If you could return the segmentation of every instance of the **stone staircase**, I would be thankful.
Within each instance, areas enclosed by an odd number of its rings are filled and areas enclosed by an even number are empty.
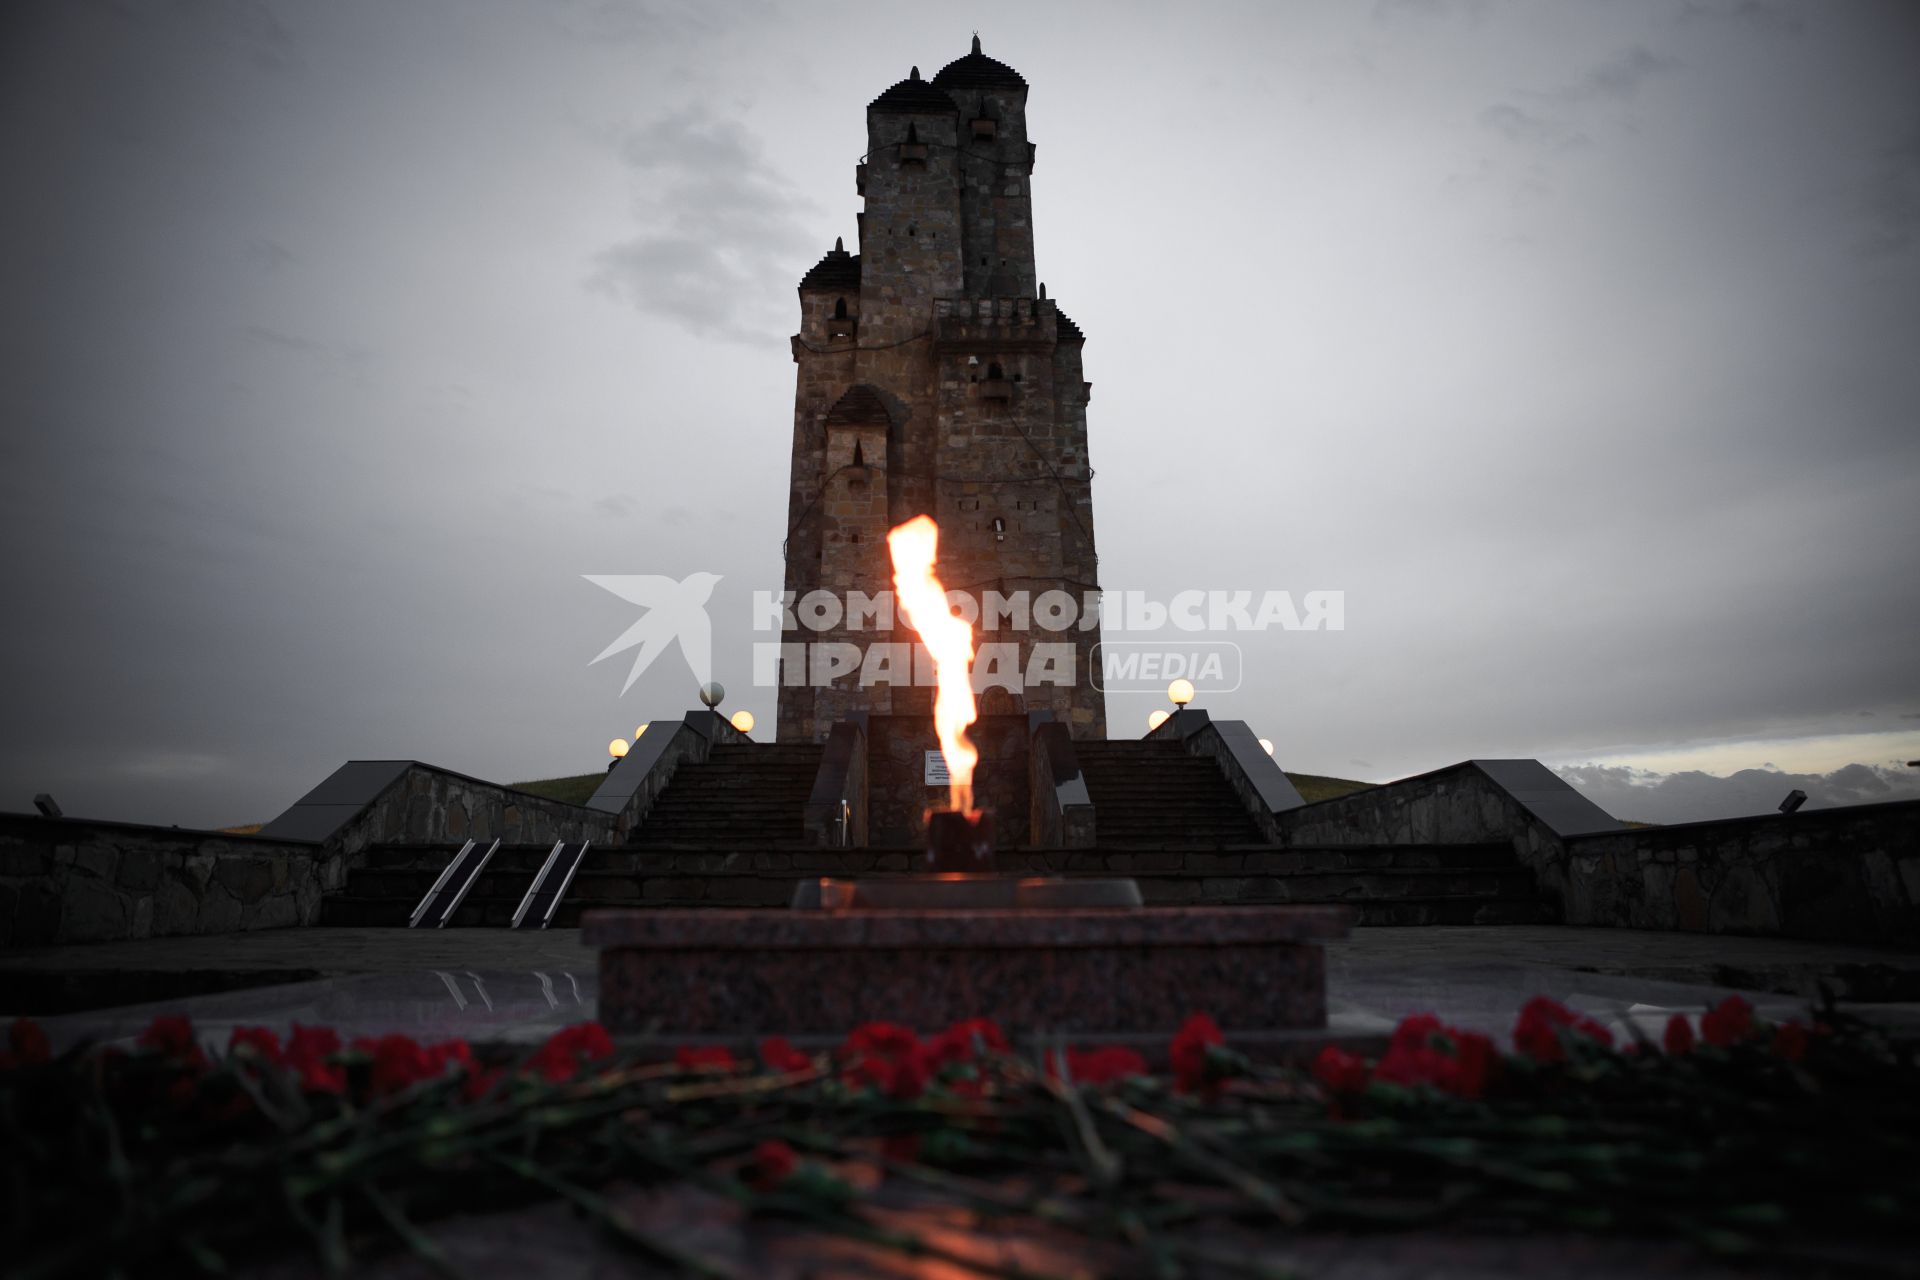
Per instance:
[[[682,765],[648,811],[633,843],[638,847],[752,848],[798,844],[804,839],[803,812],[821,763],[824,746],[816,743],[715,744],[706,762]]]
[[[1358,924],[1396,925],[1535,923],[1552,918],[1536,897],[1534,878],[1506,844],[1282,847],[1268,844],[1213,761],[1188,755],[1175,741],[1076,742],[1096,816],[1098,849],[1003,849],[997,867],[1009,875],[1132,876],[1150,905],[1337,904],[1352,906]],[[630,845],[590,849],[552,925],[575,928],[583,911],[601,906],[778,907],[787,904],[796,880],[816,876],[881,876],[911,873],[920,863],[914,852],[896,849],[822,849],[806,844],[801,818],[824,749],[816,744],[715,745],[708,761],[682,766],[655,802]],[[322,924],[401,926],[456,851],[452,848],[390,845],[371,848],[344,888],[323,903]],[[505,927],[550,850],[548,845],[501,846],[451,922],[456,926]]]
[[[1261,843],[1261,832],[1214,761],[1189,754],[1181,743],[1171,740],[1076,741],[1074,745],[1094,808],[1097,838],[1103,847],[1170,846],[1185,848]]]

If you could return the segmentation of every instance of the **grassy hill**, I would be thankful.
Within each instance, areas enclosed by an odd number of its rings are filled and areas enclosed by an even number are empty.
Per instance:
[[[606,770],[593,773],[506,784],[513,789],[530,793],[545,798],[575,805],[584,805],[606,778]]]
[[[584,804],[606,777],[603,771],[589,774],[512,783],[513,788],[553,800],[576,805]],[[1332,777],[1289,772],[1288,777],[1305,800],[1311,803],[1334,798],[1369,788],[1374,784]]]
[[[1315,803],[1336,798],[1371,788],[1375,784],[1327,776],[1288,772],[1287,776],[1307,803]]]

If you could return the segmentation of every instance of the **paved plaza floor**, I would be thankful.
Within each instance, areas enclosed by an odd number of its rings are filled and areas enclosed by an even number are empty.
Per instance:
[[[220,1045],[235,1025],[325,1024],[351,1035],[399,1032],[525,1043],[596,1014],[595,957],[574,929],[543,932],[313,928],[38,949],[0,957],[0,1016],[51,993],[93,998],[96,1006],[43,1019],[57,1046],[131,1038],[158,1012],[189,1012],[208,1041]],[[1768,1017],[1801,1014],[1820,983],[1867,995],[1906,994],[1920,981],[1920,953],[1768,939],[1545,926],[1458,928],[1366,928],[1327,948],[1331,1025],[1357,1037],[1381,1034],[1407,1012],[1426,1010],[1505,1039],[1520,1003],[1533,994],[1549,994],[1619,1026],[1635,1021],[1656,1035],[1671,1009],[1696,1013],[1731,990],[1743,989]],[[1360,1235],[1262,1230],[1257,1225],[1214,1223],[1200,1241],[1224,1261],[1190,1267],[1192,1277],[1242,1275],[1250,1258],[1282,1274],[1350,1280],[1446,1280],[1523,1275],[1621,1280],[1650,1275],[1810,1274],[1803,1262],[1748,1260],[1738,1271],[1673,1240],[1614,1239],[1551,1233],[1499,1236],[1432,1230]],[[738,1274],[771,1277],[961,1277],[980,1271],[866,1246],[798,1223],[744,1217],[737,1205],[692,1187],[615,1188],[606,1192],[628,1218],[663,1240],[723,1263]],[[484,1280],[675,1275],[622,1250],[564,1206],[551,1203],[436,1221],[431,1232],[455,1270]],[[1119,1277],[1150,1274],[1139,1254],[1064,1234],[1043,1220],[995,1216],[890,1188],[876,1209],[892,1227],[920,1235],[997,1273]],[[394,1253],[356,1268],[359,1275],[400,1280],[437,1273],[417,1258]],[[1920,1004],[1876,999],[1848,1007],[1873,1017],[1920,1028]],[[323,1274],[318,1262],[299,1251],[247,1274],[287,1280]],[[1873,1252],[1816,1273],[1905,1273],[1902,1258]],[[206,992],[101,1008],[98,996],[138,989]]]

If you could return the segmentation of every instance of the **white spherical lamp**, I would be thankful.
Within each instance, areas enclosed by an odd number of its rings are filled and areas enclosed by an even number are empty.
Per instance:
[[[1271,757],[1274,753],[1274,744],[1270,739],[1260,738],[1259,744],[1265,753]]]
[[[1195,695],[1195,688],[1192,682],[1184,678],[1179,678],[1170,683],[1168,687],[1168,698],[1178,707],[1183,707],[1192,701]]]
[[[608,750],[611,757],[617,760],[627,755],[629,750],[629,743],[624,738],[614,738],[608,745]]]
[[[734,713],[730,721],[731,725],[738,731],[744,734],[750,734],[755,726],[755,718],[750,711],[743,709]]]
[[[1169,717],[1169,713],[1164,710],[1155,710],[1148,715],[1148,723],[1149,731],[1157,730]]]
[[[699,696],[702,703],[709,708],[715,708],[724,700],[725,694],[724,686],[717,682],[711,682],[702,686],[699,691]]]

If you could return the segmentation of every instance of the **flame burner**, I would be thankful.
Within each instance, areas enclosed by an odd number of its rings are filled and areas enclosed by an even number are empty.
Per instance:
[[[927,870],[936,875],[991,873],[994,869],[993,813],[986,810],[930,810],[927,815]]]

